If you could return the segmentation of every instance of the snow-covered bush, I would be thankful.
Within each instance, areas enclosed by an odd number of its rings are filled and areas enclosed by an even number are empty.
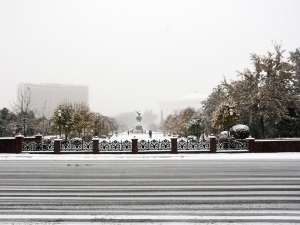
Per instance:
[[[231,131],[231,135],[232,135],[237,139],[244,139],[248,137],[249,137],[250,132],[249,131],[249,127],[247,125],[239,124],[234,126],[233,126]]]
[[[220,139],[227,139],[228,137],[228,131],[222,131],[221,133],[220,131],[219,138]]]

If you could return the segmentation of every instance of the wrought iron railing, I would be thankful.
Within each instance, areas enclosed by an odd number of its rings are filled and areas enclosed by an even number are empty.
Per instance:
[[[138,150],[144,151],[159,150],[171,150],[171,141],[165,139],[161,141],[159,140],[147,140],[149,141],[144,140],[138,141]]]
[[[210,140],[195,140],[177,139],[177,151],[210,151]],[[171,141],[166,139],[162,140],[154,140],[141,140],[137,142],[138,151],[171,151]],[[99,142],[99,151],[106,152],[104,151],[125,152],[132,152],[132,142],[128,140],[122,141],[112,140],[103,140]],[[62,140],[60,143],[60,151],[65,152],[70,151],[74,151],[93,152],[93,141],[89,140],[88,141],[78,140],[72,141]],[[248,144],[247,140],[243,139],[220,139],[216,141],[216,150],[220,151],[225,150],[248,150]],[[32,141],[23,141],[22,152],[33,152],[54,151],[54,141],[46,141],[42,142]]]
[[[247,140],[243,139],[219,139],[218,141],[217,139],[216,148],[218,150],[248,150],[248,144]]]
[[[108,141],[104,140],[99,142],[99,151],[131,151],[132,149],[132,142],[128,141],[129,140],[123,141],[119,141],[113,140],[115,141]]]
[[[22,150],[23,152],[40,151],[54,151],[54,141],[41,142],[31,141],[26,141],[24,142],[23,143]]]
[[[74,140],[67,141],[69,140],[65,140],[61,141],[61,151],[92,151],[93,149],[93,142],[90,140],[85,141],[83,140]]]
[[[182,139],[177,142],[177,149],[180,150],[209,150],[210,148],[210,144],[208,140],[184,140]]]

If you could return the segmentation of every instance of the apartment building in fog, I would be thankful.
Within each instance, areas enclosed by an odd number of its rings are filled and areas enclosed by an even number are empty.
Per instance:
[[[42,112],[47,118],[51,117],[55,109],[59,104],[67,102],[74,103],[80,103],[89,104],[89,91],[88,86],[78,85],[51,84],[40,84],[24,83],[18,84],[18,88],[27,92],[29,91],[31,95],[32,103],[32,108],[38,112]]]

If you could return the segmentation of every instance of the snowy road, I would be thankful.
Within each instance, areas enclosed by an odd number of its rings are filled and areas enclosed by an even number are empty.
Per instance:
[[[0,224],[77,224],[103,223],[110,224],[164,224],[168,223],[187,224],[222,224],[226,223],[245,224],[295,224],[300,223],[300,166],[299,154],[294,157],[282,157],[256,158],[248,154],[248,158],[234,155],[223,157],[210,155],[193,158],[193,155],[183,157],[178,155],[170,158],[166,155],[162,156],[125,156],[107,156],[93,159],[93,155],[85,159],[81,156],[63,156],[59,158],[52,156],[44,156],[37,158],[20,155],[13,157],[0,156]]]

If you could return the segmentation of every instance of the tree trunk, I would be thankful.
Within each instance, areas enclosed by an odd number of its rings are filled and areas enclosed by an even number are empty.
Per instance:
[[[260,118],[260,122],[261,130],[262,138],[265,139],[265,134],[264,119],[262,114]]]

